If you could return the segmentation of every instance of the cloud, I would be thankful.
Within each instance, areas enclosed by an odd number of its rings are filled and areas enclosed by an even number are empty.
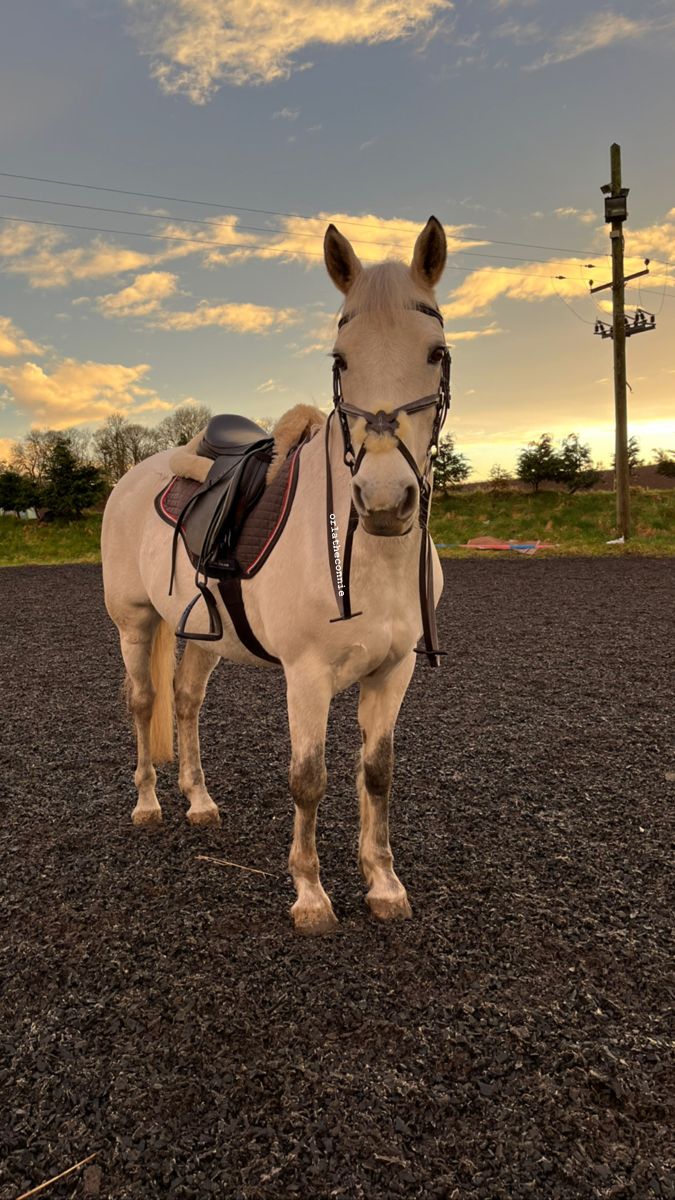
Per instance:
[[[674,28],[675,20],[672,16],[635,18],[610,11],[591,14],[577,26],[563,31],[554,38],[552,48],[539,59],[524,68],[528,71],[537,70],[549,65],[572,60],[586,54],[618,43],[640,40],[654,34],[662,33]]]
[[[586,260],[578,257],[562,259],[560,255],[548,262],[537,261],[506,268],[487,266],[471,273],[451,292],[443,306],[444,315],[449,320],[480,316],[490,311],[494,303],[501,298],[531,302],[562,298],[570,300],[589,297],[589,284],[592,278],[598,283],[605,280],[608,269],[603,261],[607,247],[597,251],[595,271],[586,270]],[[649,279],[641,282],[652,291],[675,287],[675,275],[666,264],[675,260],[675,208],[667,214],[664,221],[642,228],[626,228],[626,273],[640,270],[646,257],[651,258]],[[587,315],[595,316],[595,310]],[[657,256],[665,262],[656,261]]]
[[[73,282],[99,278],[128,271],[152,264],[153,255],[114,245],[101,238],[96,238],[84,246],[68,246],[66,233],[43,227],[18,224],[2,230],[0,237],[0,256],[6,260],[3,267],[5,274],[25,276],[31,286],[48,288],[65,286]]]
[[[364,262],[374,262],[397,255],[409,258],[423,222],[365,214],[323,212],[313,217],[278,217],[276,228],[256,230],[241,228],[237,215],[220,215],[201,225],[179,224],[168,218],[152,230],[157,239],[151,251],[141,251],[105,241],[101,236],[83,245],[73,246],[63,231],[19,223],[8,229],[0,228],[0,255],[5,273],[24,276],[31,287],[48,289],[145,270],[129,287],[133,289],[153,286],[139,281],[153,276],[161,288],[172,276],[156,269],[170,262],[199,255],[202,266],[207,268],[238,263],[250,258],[300,262],[308,266],[323,266],[323,236],[330,221],[341,226]],[[450,252],[486,244],[484,238],[467,236],[472,225],[447,225],[446,230]],[[99,300],[100,309],[109,315],[139,315],[135,296],[125,288],[116,314],[117,301],[112,293]],[[74,303],[89,303],[88,297],[78,297]],[[130,311],[122,313],[127,300]],[[138,296],[138,305],[143,305],[143,298]]]
[[[280,393],[286,392],[287,388],[281,385],[278,381],[273,378],[270,378],[256,387],[256,392],[264,394],[275,392]]]
[[[287,216],[280,221],[281,231],[269,241],[258,239],[255,244],[238,252],[236,258],[282,259],[288,261],[302,261],[309,265],[317,265],[323,260],[322,245],[327,224],[333,223],[348,237],[361,261],[368,263],[378,262],[389,257],[411,258],[415,241],[422,229],[422,222],[396,218],[384,218],[371,214],[323,213],[311,218]],[[449,253],[487,244],[484,239],[467,237],[464,232],[472,227],[465,225],[445,225]]]
[[[100,296],[95,303],[102,316],[118,318],[143,316],[156,312],[164,300],[175,294],[177,290],[178,276],[169,272],[149,272],[142,275],[137,275],[132,283],[118,292]]]
[[[59,430],[80,422],[102,419],[117,411],[136,414],[157,409],[171,409],[171,405],[161,400],[154,390],[145,386],[143,382],[150,368],[146,363],[133,366],[63,359],[48,372],[33,362],[0,368],[0,382],[8,391],[16,407],[33,421]]]
[[[292,5],[282,0],[259,0],[255,5],[246,0],[125,0],[133,15],[132,28],[143,54],[150,58],[151,73],[165,93],[186,95],[194,104],[205,104],[222,84],[267,84],[288,78],[294,71],[308,69],[309,64],[296,58],[311,45],[377,44],[410,37],[426,28],[436,17],[452,8],[451,0],[326,0],[318,5],[314,0],[297,0]]]
[[[43,349],[27,337],[22,331],[18,329],[10,318],[0,316],[0,358],[15,358],[27,355],[39,356],[44,353]]]
[[[153,323],[156,328],[178,331],[188,331],[208,327],[221,327],[233,332],[245,334],[265,334],[278,331],[297,322],[301,315],[297,310],[290,308],[276,308],[249,303],[230,303],[214,304],[203,301],[195,309],[188,311],[163,311]]]
[[[574,218],[586,224],[599,223],[600,219],[599,215],[593,209],[581,210],[574,207],[566,206],[568,207],[560,207],[554,210],[554,216],[561,218]]]
[[[285,119],[291,121],[295,121],[298,119],[301,110],[299,108],[293,109],[285,107],[274,112],[272,119]]]
[[[484,337],[494,336],[506,332],[495,323],[483,329],[455,331],[451,329],[446,329],[446,337],[448,342],[451,346],[457,342],[462,341],[472,341]]]
[[[0,463],[9,462],[16,443],[16,439],[7,437],[0,437]]]

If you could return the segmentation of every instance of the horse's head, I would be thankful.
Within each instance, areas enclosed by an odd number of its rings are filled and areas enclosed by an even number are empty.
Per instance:
[[[410,266],[393,261],[363,268],[349,241],[331,223],[324,240],[325,261],[330,278],[345,295],[341,322],[333,352],[337,385],[343,400],[357,464],[352,483],[354,503],[366,532],[382,536],[396,536],[409,532],[416,518],[420,497],[417,474],[405,451],[409,453],[420,475],[424,474],[438,408],[431,401],[440,392],[447,350],[433,290],[445,267],[447,250],[444,229],[435,217],[431,217],[418,237]],[[404,406],[411,408],[420,397],[431,402],[412,411],[394,412]],[[350,414],[349,409],[359,409],[363,415]]]

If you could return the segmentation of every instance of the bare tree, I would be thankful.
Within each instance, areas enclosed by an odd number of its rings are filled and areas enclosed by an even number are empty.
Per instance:
[[[114,484],[133,466],[155,452],[159,448],[155,429],[151,430],[140,424],[130,422],[122,413],[115,413],[108,417],[102,426],[93,436],[95,451],[95,457],[110,484]]]
[[[181,405],[159,423],[155,430],[158,442],[157,449],[167,449],[175,446],[187,444],[193,437],[203,429],[208,422],[212,414],[211,410],[208,406],[194,403]]]
[[[19,473],[38,483],[44,482],[47,476],[52,454],[59,436],[54,430],[44,430],[32,429],[14,444],[10,456],[12,468]]]

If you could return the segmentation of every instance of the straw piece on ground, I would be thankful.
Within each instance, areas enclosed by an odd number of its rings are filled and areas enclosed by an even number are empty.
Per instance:
[[[250,867],[230,861],[210,856],[198,855],[195,861],[205,861],[214,863],[228,867],[262,875],[274,877],[279,877],[278,872],[272,872]]]
[[[16,1200],[25,1200],[40,1193],[53,1184],[80,1169],[93,1160],[96,1156],[97,1152],[94,1153],[67,1169],[55,1176],[45,1181],[34,1188],[20,1195]]]

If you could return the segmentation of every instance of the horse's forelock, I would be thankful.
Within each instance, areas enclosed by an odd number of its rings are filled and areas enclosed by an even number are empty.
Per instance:
[[[364,269],[357,277],[347,296],[342,309],[344,314],[365,313],[373,314],[380,320],[390,323],[396,320],[417,301],[429,301],[431,295],[422,291],[413,280],[409,269],[404,263],[396,261],[388,261]]]

